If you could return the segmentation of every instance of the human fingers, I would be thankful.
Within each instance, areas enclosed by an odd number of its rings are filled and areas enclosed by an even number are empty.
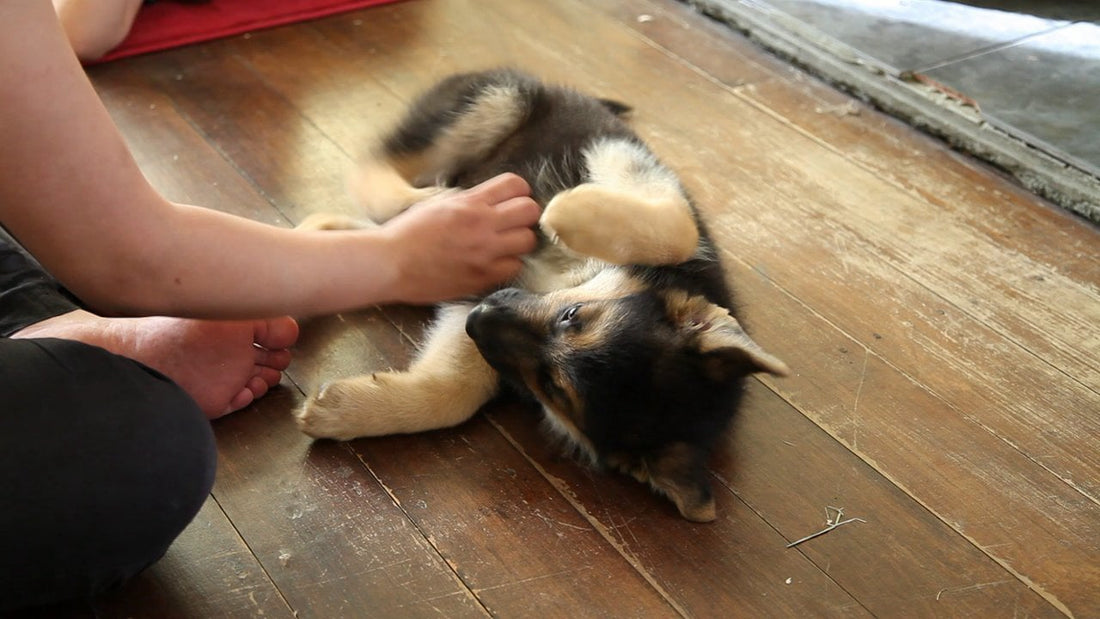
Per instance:
[[[537,244],[537,238],[535,233],[531,228],[521,227],[500,232],[495,236],[493,254],[498,257],[517,257],[529,253],[535,249]]]
[[[535,201],[528,197],[515,197],[497,204],[495,210],[497,214],[496,225],[496,231],[502,231],[515,228],[532,228],[537,224],[541,214],[541,209]]]
[[[486,201],[491,204],[497,204],[508,200],[512,198],[529,196],[531,191],[527,182],[521,177],[513,173],[504,173],[487,180],[467,190],[468,194],[476,198]]]
[[[485,270],[486,279],[492,284],[497,284],[509,281],[515,278],[519,273],[523,266],[521,259],[515,256],[502,256],[492,261]]]

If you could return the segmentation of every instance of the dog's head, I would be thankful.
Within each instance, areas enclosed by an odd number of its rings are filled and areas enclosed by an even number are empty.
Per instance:
[[[490,295],[468,315],[467,331],[489,364],[507,380],[521,384],[539,400],[552,424],[597,461],[629,474],[670,497],[684,517],[696,521],[713,521],[716,512],[705,467],[712,448],[736,410],[744,377],[757,371],[785,375],[788,367],[755,344],[726,309],[685,292],[589,285],[538,295],[510,288]]]

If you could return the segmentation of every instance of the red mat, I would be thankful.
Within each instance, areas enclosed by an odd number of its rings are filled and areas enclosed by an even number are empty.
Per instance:
[[[397,0],[212,0],[206,3],[179,3],[168,0],[160,1],[141,7],[127,39],[98,62],[103,62],[233,35],[392,2]]]

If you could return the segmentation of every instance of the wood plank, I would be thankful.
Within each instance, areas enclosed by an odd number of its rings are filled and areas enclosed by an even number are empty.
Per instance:
[[[758,303],[766,304],[775,323],[757,323],[758,336],[783,338],[778,347],[800,356],[798,376],[784,383],[780,391],[786,399],[988,555],[1060,608],[1088,615],[1097,600],[1081,591],[1090,590],[1098,575],[1093,559],[1099,551],[1095,537],[1100,521],[1094,502],[1055,480],[1021,454],[987,433],[979,432],[956,409],[895,370],[876,353],[836,330],[820,317],[805,313],[805,306],[771,282],[742,280],[742,288],[750,288]],[[831,338],[831,345],[806,344],[808,339]],[[797,343],[789,340],[791,333],[798,334]],[[744,272],[753,268],[744,263]]]
[[[151,86],[168,96],[177,112],[206,139],[211,146],[227,160],[292,224],[315,210],[341,211],[350,207],[344,188],[344,179],[351,162],[350,157],[304,118],[294,106],[276,96],[250,71],[231,55],[217,52],[227,42],[221,41],[206,46],[180,48],[140,72]]]
[[[298,432],[289,413],[302,398],[295,388],[276,390],[248,410],[216,422],[220,463],[214,494],[247,542],[266,575],[277,584],[294,611],[323,616],[354,614],[366,608],[412,616],[442,613],[452,616],[484,616],[484,610],[349,450],[332,442],[313,447],[310,440]],[[132,144],[149,175],[171,177],[176,160],[169,156],[176,147],[206,154],[191,125],[171,116],[180,105],[179,97],[161,108],[168,119],[133,118],[118,111],[124,130],[166,139],[131,139]],[[233,187],[239,170],[217,156],[205,160],[206,171],[195,178],[182,173],[177,181],[183,194],[200,195],[205,181],[216,179],[206,189],[213,205],[225,198],[211,187]],[[372,350],[375,358],[385,358],[386,334],[394,335],[395,350],[402,353],[407,343],[378,312],[352,315],[371,334],[353,333],[375,344],[358,346],[358,351]],[[129,111],[154,109],[144,101],[163,101],[158,86],[143,73],[144,82],[125,85]],[[306,333],[298,346],[308,352],[321,346]],[[248,203],[276,212],[268,202],[253,193]],[[100,90],[112,92],[116,84],[103,79]],[[308,353],[294,363],[310,362]],[[268,221],[286,222],[268,214]],[[154,81],[163,75],[152,70]],[[237,202],[227,202],[230,211]]]
[[[605,540],[485,419],[480,417],[458,428],[421,435],[354,441],[354,449],[488,611],[497,616],[581,617],[629,616],[678,617],[677,608]]]
[[[667,2],[409,2],[96,69],[96,81],[155,184],[176,199],[215,205],[284,226],[312,210],[347,210],[341,179],[351,159],[408,98],[447,72],[516,61],[549,77],[633,103],[642,133],[682,172],[713,220],[758,339],[797,368],[798,376],[757,389],[716,469],[723,518],[716,528],[688,525],[632,480],[589,473],[557,457],[525,416],[504,408],[455,431],[355,443],[354,447],[309,442],[294,431],[288,412],[301,400],[292,388],[217,426],[225,460],[216,494],[293,610],[320,615],[386,610],[403,614],[517,614],[526,592],[549,615],[575,611],[585,586],[597,586],[594,609],[606,609],[618,583],[637,592],[638,611],[728,614],[733,609],[840,614],[991,614],[1002,608],[1046,616],[1056,607],[1084,615],[1095,612],[1097,537],[1095,428],[1087,413],[1096,402],[1096,355],[1088,329],[1096,289],[1095,232],[1070,221],[976,166],[864,107],[851,116],[847,100],[743,47],[723,53],[729,37]],[[389,308],[328,318],[309,324],[289,378],[308,389],[327,377],[403,364],[425,314],[422,310]],[[822,503],[835,501],[867,521],[788,551],[782,545],[821,526]],[[615,578],[586,583],[591,564]],[[1069,302],[1058,308],[1047,299],[1065,291]],[[518,548],[536,549],[530,565]]]
[[[828,506],[844,509],[845,517],[859,517],[867,522],[850,524],[851,530],[835,530],[796,547],[876,615],[935,616],[994,616],[1009,610],[1027,616],[1058,616],[1059,611],[935,517],[773,393],[755,385],[752,394],[757,405],[739,418],[727,456],[733,463],[720,463],[716,473],[733,491],[793,542],[824,527]]]
[[[949,145],[885,114],[875,113],[871,107],[763,51],[724,24],[701,18],[694,9],[676,0],[595,0],[591,5],[720,82],[790,120],[793,126],[837,147],[848,158],[894,184],[916,193],[936,210],[953,214],[963,224],[1038,262],[1058,265],[1060,271],[1077,280],[1095,278],[1097,265],[1090,251],[1094,227],[1051,204],[1011,182],[989,184],[990,175],[1006,178],[979,161],[951,150]],[[645,13],[655,18],[640,22],[635,15]]]
[[[288,222],[255,187],[232,169],[232,163],[205,141],[177,111],[171,98],[147,78],[151,59],[140,58],[124,63],[100,65],[89,71],[97,91],[123,135],[140,167],[153,186],[166,197],[178,202],[202,205],[274,225],[287,226]]]
[[[493,410],[488,413],[494,424],[572,500],[590,524],[619,548],[620,553],[651,575],[689,616],[868,616],[867,609],[801,553],[786,551],[786,540],[732,492],[714,489],[719,519],[704,526],[683,520],[667,500],[655,496],[648,488],[624,476],[590,471],[570,459],[562,457],[555,442],[549,440],[532,419]]]
[[[485,611],[386,492],[342,442],[314,442],[300,433],[288,413],[300,404],[301,397],[297,390],[285,389],[264,398],[258,405],[216,422],[221,466],[214,494],[293,609],[310,616],[353,616],[365,613],[410,616],[483,616]]]
[[[639,54],[642,52],[646,52],[646,49],[642,49],[639,53],[638,49],[630,49],[630,45],[626,44],[620,44],[620,41],[616,40],[614,45],[612,45],[612,49],[627,49],[627,52],[621,52],[624,56],[630,54]],[[608,81],[606,75],[600,74],[602,75],[593,75],[591,80],[597,84],[603,80],[604,84]],[[346,26],[346,23],[336,21],[328,22],[318,27],[325,27],[337,25],[342,25]],[[444,16],[438,16],[434,16],[434,23],[448,23]],[[360,40],[354,40],[350,35],[344,39],[346,44],[353,45]],[[398,90],[404,87],[396,81],[391,83],[394,90]],[[613,58],[608,60],[608,64],[618,64],[621,68],[621,63],[618,62],[619,58]],[[494,12],[498,19],[506,13],[503,10]],[[647,64],[659,62],[657,60],[652,58],[647,55]],[[364,45],[370,45],[374,46],[377,43],[373,40],[368,43],[361,43]],[[445,56],[449,52],[445,51],[440,52],[440,56]],[[676,133],[683,129],[681,126],[676,126]],[[665,100],[661,103],[671,104],[671,101]],[[635,65],[639,64],[637,58],[633,61]],[[541,23],[546,26],[547,21],[542,20]],[[558,19],[560,15],[554,15],[554,19]],[[569,18],[560,18],[564,21],[568,21]],[[668,134],[660,135],[658,137],[663,137]],[[705,107],[705,104],[701,103],[701,107]],[[531,53],[527,54],[532,56],[536,54]],[[475,36],[482,33],[477,33],[472,36]],[[711,140],[713,140],[713,136],[711,136]],[[586,78],[591,76],[585,76]],[[674,133],[670,131],[669,133]]]
[[[461,542],[446,542],[454,537],[454,526],[448,527],[449,519],[459,519],[458,527],[464,531],[466,527],[459,515],[472,512],[482,497],[478,493],[459,502],[462,497],[455,494],[455,488],[466,488],[462,483],[462,471],[446,476],[441,468],[448,458],[433,458],[431,474],[425,473],[416,478],[416,490],[405,489],[409,482],[409,463],[401,463],[400,467],[386,466],[391,462],[400,462],[398,457],[371,457],[372,450],[386,441],[364,441],[355,443],[356,449],[362,451],[364,459],[387,487],[403,489],[415,497],[422,486],[439,480],[440,487],[452,489],[448,504],[439,513],[429,511],[426,519],[419,523],[450,563],[456,567],[477,595],[493,610],[530,606],[533,599],[546,600],[557,605],[578,595],[588,600],[594,611],[600,608],[601,593],[607,589],[603,586],[593,589],[582,587],[587,581],[563,581],[570,586],[562,585],[563,578],[576,578],[575,574],[567,570],[563,571],[559,563],[541,564],[534,558],[542,554],[516,556],[508,550],[515,549],[516,544],[509,529],[499,527],[486,550],[479,547],[486,542],[463,538]],[[798,575],[806,582],[814,583],[815,587],[806,590],[805,597],[794,596],[794,608],[817,608],[824,604],[842,608],[854,606],[854,601],[838,589],[814,567],[795,555],[790,555],[788,560],[779,562],[787,575]],[[706,597],[711,608],[719,608],[730,600],[721,596],[715,597],[713,592],[721,588],[697,586],[684,602],[692,609]],[[239,44],[237,48],[242,59],[263,76],[266,83],[278,78],[266,76],[275,71],[274,67],[261,68],[260,64],[253,65],[251,49]],[[340,66],[340,57],[329,58],[323,48],[315,48],[309,59],[331,70]],[[399,96],[406,98],[423,88],[426,84],[401,84],[386,82]],[[525,530],[524,540],[527,547],[538,548],[537,533],[544,533],[544,522],[535,521],[535,531]],[[527,576],[521,595],[507,584],[515,581],[519,566],[536,572]],[[741,536],[755,540],[770,532],[764,524],[750,515],[746,520],[759,530]],[[294,46],[292,34],[274,33],[266,39],[276,45]],[[343,41],[356,45],[369,45],[375,49],[379,43],[369,36],[347,37]],[[354,17],[341,21],[325,21],[316,26],[320,30],[329,25],[354,28]],[[478,458],[478,460],[499,461],[505,457],[507,445],[500,445],[492,450],[495,458]],[[483,438],[469,441],[480,449],[489,450],[491,444]],[[294,87],[287,86],[280,92],[289,100],[296,101]],[[530,490],[531,479],[520,485],[529,496],[539,496]],[[624,597],[644,601],[649,606],[653,606],[646,596],[636,594]],[[505,466],[512,471],[523,471],[528,467],[519,462],[514,466]],[[628,585],[629,579],[621,575],[616,580],[621,588]],[[544,510],[539,508],[543,513],[562,512],[552,504]],[[604,603],[621,605],[623,596],[618,596]],[[515,489],[507,492],[499,491],[498,495],[512,496],[520,491]],[[585,542],[598,549],[608,544],[590,541]],[[560,561],[560,556],[555,553],[547,555],[547,560]],[[399,496],[400,503],[407,506],[412,499]],[[486,477],[493,478],[486,473],[475,477],[488,484]],[[438,504],[443,494],[437,492],[432,504]],[[608,573],[613,568],[605,565],[598,573]],[[560,543],[556,536],[547,540],[547,544]],[[315,124],[322,126],[333,121],[316,120]],[[602,556],[588,549],[584,556]],[[562,502],[551,494],[545,500]],[[485,564],[485,556],[494,557],[494,561]],[[547,595],[534,595],[542,589],[547,590]],[[745,604],[745,599],[737,598],[737,604]],[[545,610],[553,612],[556,607],[551,606]],[[272,49],[267,44],[259,49]],[[477,570],[468,572],[472,564]],[[401,440],[398,444],[405,445],[407,440]],[[452,508],[449,501],[459,504]],[[439,19],[445,22],[445,12]],[[584,527],[582,522],[572,527]],[[350,123],[362,122],[351,118]],[[460,431],[472,431],[468,427]],[[675,521],[683,525],[676,516]]]
[[[491,419],[580,504],[585,512],[694,612],[787,615],[854,613],[922,615],[994,613],[1010,606],[1038,616],[1057,616],[1056,610],[800,414],[756,382],[746,405],[714,462],[715,487],[719,497],[719,520],[695,536],[697,529],[677,521],[674,511],[633,482],[611,473],[589,472],[561,456],[527,418],[489,412]],[[860,603],[861,609],[841,605],[820,607],[806,602],[801,596],[817,597],[816,583],[780,569],[779,555],[803,554]],[[784,546],[824,527],[825,507],[830,505],[844,507],[848,516],[860,517],[868,522],[837,531],[790,550]],[[747,538],[743,521],[763,519],[780,534],[759,540]],[[746,603],[754,599],[773,606],[771,611]],[[995,583],[991,586],[971,588],[973,584]],[[691,570],[681,569],[684,563],[696,566]],[[711,606],[701,599],[713,595]],[[778,589],[784,601],[773,599]],[[729,591],[728,597],[712,591]]]
[[[165,619],[199,617],[292,617],[296,615],[216,502],[212,497],[205,504],[195,519],[176,540],[163,558],[140,575],[122,591],[98,599],[94,604],[96,617],[124,617],[149,616],[150,609],[158,609],[157,616]]]
[[[1100,263],[1097,259],[1095,227],[1012,185],[990,191],[978,179],[991,173],[980,164],[950,151],[947,146],[816,81],[796,73],[796,79],[784,79],[794,71],[786,65],[760,63],[760,73],[750,83],[731,73],[728,49],[743,50],[736,58],[747,56],[744,39],[719,26],[686,30],[685,21],[692,11],[673,1],[649,0],[644,5],[662,18],[642,23],[628,18],[637,8],[620,0],[601,0],[597,5],[678,56],[682,56],[751,101],[781,115],[786,121],[884,180],[919,197],[944,223],[944,229],[977,231],[986,245],[995,245],[1001,254],[1020,254],[1025,260],[982,259],[971,242],[956,242],[967,254],[957,259],[989,264],[982,278],[968,277],[970,270],[952,271],[946,259],[931,275],[931,286],[954,293],[946,297],[971,314],[1096,391],[1100,374],[1100,333],[1094,327],[1100,315]],[[1065,304],[1062,300],[1067,290],[1073,291]]]
[[[853,306],[866,297],[892,301],[882,293],[882,280],[895,281],[916,296],[916,302],[905,298],[882,311],[903,314],[903,319],[889,325],[889,348],[878,345],[896,363],[903,363],[924,380],[937,380],[936,389],[956,384],[955,397],[960,398],[983,384],[957,380],[960,374],[969,376],[975,369],[972,359],[1003,359],[987,363],[993,378],[986,383],[995,402],[959,407],[971,415],[970,426],[958,428],[972,434],[987,432],[980,426],[994,426],[997,437],[973,437],[995,451],[1013,450],[1002,442],[1006,440],[1024,446],[1047,467],[1074,468],[1074,474],[1060,474],[1061,479],[1072,479],[1079,485],[1071,489],[1062,488],[1058,480],[1048,479],[1031,458],[1003,454],[1035,476],[1020,495],[973,469],[982,490],[1002,495],[1000,509],[1013,510],[1024,504],[1039,505],[1052,491],[1075,507],[1078,522],[1091,530],[1097,526],[1094,502],[1078,493],[1078,489],[1095,480],[1094,417],[1087,412],[1096,409],[1095,393],[1035,360],[1028,352],[1010,344],[1004,346],[996,334],[980,333],[987,330],[964,315],[961,332],[979,330],[980,335],[960,355],[951,345],[938,350],[931,367],[940,367],[945,359],[957,364],[955,372],[942,372],[926,378],[911,363],[913,335],[935,339],[939,333],[933,313],[914,329],[911,308],[939,309],[936,298],[889,266],[883,266],[882,254],[893,257],[879,245],[867,254],[864,264],[854,265],[850,250],[842,263],[835,258],[837,249],[846,247],[841,243],[792,261],[783,278],[794,278],[808,266],[825,265],[836,270],[811,279],[815,282],[841,282],[850,286],[852,277],[844,271],[868,270],[864,286],[839,295],[835,285],[821,289],[807,303],[814,308],[827,308],[830,320],[849,321],[860,313]],[[693,119],[661,118],[656,131],[646,128],[646,132],[680,163],[684,162],[689,170],[705,170],[724,160],[734,173],[717,188],[708,185],[700,195],[705,203],[732,196],[737,202],[734,212],[726,217],[732,249],[763,267],[786,287],[792,283],[774,274],[775,268],[766,265],[791,252],[790,235],[799,234],[799,241],[813,242],[824,233],[821,229],[802,230],[805,221],[820,229],[822,220],[842,230],[849,219],[836,223],[830,209],[858,218],[860,234],[870,234],[879,244],[889,241],[888,234],[875,232],[875,222],[844,210],[845,203],[836,197],[846,195],[854,186],[861,203],[899,202],[914,212],[920,208],[909,196],[845,166],[838,161],[821,162],[832,155],[814,151],[814,143],[800,143],[785,125],[758,118],[759,124],[726,129],[716,115],[705,112],[715,99],[723,101],[725,116],[752,119],[754,114],[734,99],[724,100],[719,93],[698,94],[706,88],[695,84],[670,84],[668,88],[645,92],[647,106],[669,110],[681,106],[697,111]],[[645,61],[641,61],[627,52],[610,54],[606,62],[615,64],[620,73],[630,74],[631,63],[659,66],[659,59],[645,54],[643,50],[630,50]],[[1084,542],[1066,550],[1065,565],[1088,565],[1088,557],[1094,556],[1095,547],[1076,534],[1070,537]],[[754,159],[705,148],[711,144],[740,144]],[[1009,399],[992,387],[1023,381],[1043,388],[1014,390]],[[862,334],[869,346],[874,346],[873,334],[883,330],[881,324],[845,331]],[[1049,567],[1053,573],[1035,577],[1045,582],[1059,582],[1061,575],[1055,565],[1037,566],[1041,570]],[[765,232],[777,235],[767,248],[759,246],[756,235]],[[1044,548],[1063,551],[1055,537],[1042,536]],[[884,230],[921,231],[894,220]],[[1093,582],[1095,575],[1086,568],[1076,574],[1081,583]],[[599,61],[592,59],[585,68],[609,76],[611,70],[601,70]],[[1058,425],[1052,429],[1045,411],[1059,410]],[[983,511],[991,505],[968,505],[962,499],[958,509]],[[825,208],[808,203],[807,196],[828,200]],[[736,174],[738,166],[752,166],[755,175]],[[1029,508],[1036,523],[1046,518],[1033,507]],[[1060,588],[1068,597],[1080,599],[1069,586]],[[617,41],[610,46],[613,51],[626,47]],[[867,241],[854,234],[847,242]],[[923,231],[934,237],[940,228]],[[768,220],[761,223],[761,211],[767,214]],[[805,277],[799,286],[812,285]],[[813,405],[829,407],[828,400]],[[909,485],[911,491],[925,491]],[[562,15],[562,21],[574,18]],[[800,287],[798,295],[807,295]],[[982,416],[974,416],[975,407]],[[1004,361],[1005,349],[1010,358]],[[671,74],[670,82],[679,75]]]

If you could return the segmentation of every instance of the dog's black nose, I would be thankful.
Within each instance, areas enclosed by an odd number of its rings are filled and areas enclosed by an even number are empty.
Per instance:
[[[484,322],[484,313],[487,311],[493,311],[487,309],[483,302],[473,308],[468,314],[466,324],[466,332],[472,339],[477,340],[482,326]]]
[[[494,325],[498,325],[505,321],[510,311],[507,306],[483,302],[469,312],[466,323],[466,331],[469,336],[476,341],[481,340],[480,336],[484,335],[493,331]]]
[[[481,345],[486,344],[488,339],[497,339],[519,327],[517,319],[517,309],[523,300],[531,295],[527,292],[513,287],[496,292],[486,297],[469,312],[466,323],[466,333]]]
[[[495,292],[482,300],[482,305],[488,305],[494,307],[506,306],[511,305],[520,299],[530,294],[518,288],[506,288]]]

